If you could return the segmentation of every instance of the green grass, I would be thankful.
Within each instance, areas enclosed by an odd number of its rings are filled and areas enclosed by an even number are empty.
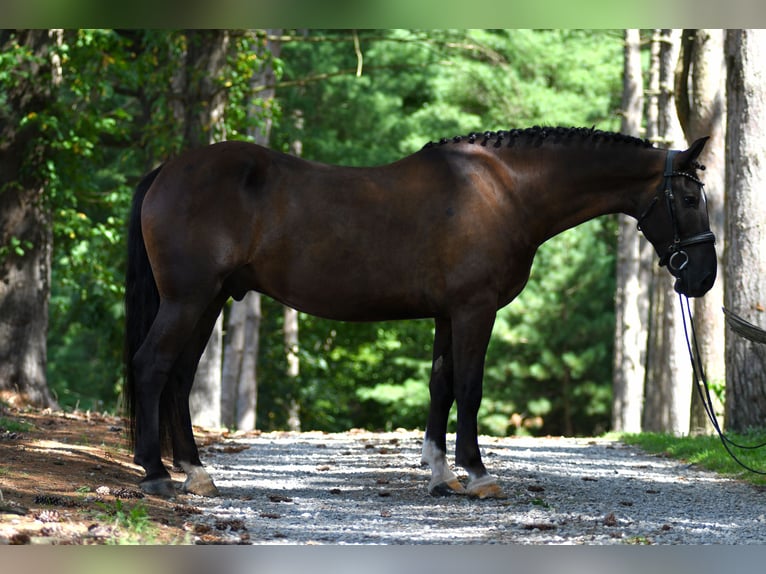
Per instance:
[[[35,427],[30,423],[25,421],[21,421],[12,419],[5,417],[0,416],[0,431],[15,432],[26,432],[30,431]]]
[[[737,464],[728,453],[717,435],[710,436],[680,437],[659,433],[641,433],[639,434],[618,434],[617,438],[625,443],[637,446],[650,453],[664,455],[726,475],[741,479],[757,485],[766,485],[766,476],[747,471]],[[766,447],[755,450],[744,450],[730,447],[733,453],[744,463],[754,469],[766,472]],[[730,439],[742,445],[756,445],[766,442],[766,430],[744,434],[726,433]]]
[[[103,511],[97,515],[97,519],[113,524],[121,529],[122,533],[119,537],[109,541],[110,544],[151,544],[155,537],[155,527],[152,523],[145,506],[140,503],[131,506],[124,504],[117,498],[112,504],[102,503],[96,503]]]

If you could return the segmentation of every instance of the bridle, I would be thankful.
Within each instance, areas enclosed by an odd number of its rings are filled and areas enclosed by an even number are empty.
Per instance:
[[[667,265],[670,271],[679,273],[686,268],[689,258],[684,248],[692,245],[704,243],[715,243],[715,235],[709,230],[687,237],[683,238],[680,231],[675,206],[675,197],[672,187],[672,177],[685,177],[699,185],[701,190],[705,184],[690,173],[673,171],[673,158],[680,152],[676,150],[668,150],[666,158],[665,169],[663,176],[663,183],[650,204],[638,219],[637,228],[642,231],[642,223],[648,216],[663,194],[673,227],[674,240],[667,248],[664,253],[659,253],[660,257],[659,266]]]

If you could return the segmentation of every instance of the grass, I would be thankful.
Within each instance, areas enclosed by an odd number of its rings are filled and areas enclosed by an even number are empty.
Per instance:
[[[710,436],[678,437],[669,434],[651,433],[627,434],[623,433],[616,436],[622,442],[637,446],[650,453],[664,455],[726,475],[738,478],[757,485],[766,485],[766,476],[747,471],[737,464],[727,451],[717,435]],[[743,463],[759,471],[766,472],[766,447],[755,450],[745,450],[730,446],[731,450]],[[726,433],[730,440],[743,445],[758,445],[766,442],[766,430],[744,434]]]
[[[97,518],[107,523],[113,524],[123,531],[122,535],[109,542],[113,544],[131,544],[136,543],[151,544],[155,537],[155,527],[152,523],[145,506],[140,503],[131,506],[123,504],[121,500],[117,499],[112,504],[98,503],[102,511]]]
[[[31,423],[0,416],[0,431],[15,432],[27,432],[31,431],[35,427]]]
[[[530,502],[532,505],[537,506],[544,508],[549,509],[551,508],[550,504],[541,498],[538,497],[533,499]]]

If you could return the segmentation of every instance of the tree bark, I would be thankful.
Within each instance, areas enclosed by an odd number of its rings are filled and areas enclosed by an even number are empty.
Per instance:
[[[300,432],[301,428],[300,411],[300,404],[297,398],[297,384],[300,371],[300,365],[298,352],[299,338],[299,329],[298,314],[297,310],[284,306],[284,338],[286,354],[287,367],[286,371],[287,385],[291,391],[291,395],[288,408],[288,430],[295,432]]]
[[[0,34],[2,51],[14,51],[16,42],[28,55],[20,56],[16,67],[16,79],[4,88],[4,103],[0,110],[0,399],[19,406],[57,407],[46,381],[48,309],[50,290],[52,240],[52,218],[45,196],[45,164],[49,151],[49,145],[40,129],[42,118],[51,111],[55,98],[55,85],[60,77],[60,67],[56,66],[51,49],[55,43],[56,33],[45,30],[21,30]]]
[[[711,136],[698,160],[705,166],[704,179],[711,229],[716,235],[716,249],[719,256],[719,274],[715,285],[705,296],[694,301],[695,324],[704,371],[709,381],[722,384],[725,380],[725,356],[721,351],[725,345],[724,317],[722,313],[724,285],[723,261],[722,256],[725,244],[724,225],[726,98],[725,87],[726,72],[724,54],[724,30],[685,30],[682,41],[682,54],[680,70],[676,77],[676,102],[680,120],[688,142],[704,136]],[[690,431],[694,433],[714,431],[696,389],[692,389]],[[723,416],[723,405],[719,404],[714,409]]]
[[[260,339],[261,309],[261,294],[254,292],[249,292],[242,301],[236,304],[241,318],[243,334],[243,351],[237,384],[236,421],[237,428],[241,430],[252,430],[256,428],[257,418],[258,389],[257,380],[257,361]]]
[[[615,312],[615,338],[613,380],[612,429],[621,432],[640,432],[643,401],[645,370],[644,362],[647,337],[647,309],[648,289],[640,280],[642,258],[650,257],[648,242],[637,233],[635,220],[625,215],[619,215],[616,279]],[[638,29],[627,29],[625,33],[622,111],[621,132],[640,137],[643,112],[643,82],[640,49],[640,35]]]
[[[219,84],[220,73],[225,68],[230,36],[226,30],[191,30],[185,32],[185,52],[173,81],[174,114],[183,133],[182,146],[187,149],[201,146],[225,139],[223,116],[225,108],[225,92]],[[222,317],[219,316],[196,372],[189,403],[193,424],[213,428],[221,427],[220,405],[221,401],[222,337]]]
[[[766,206],[763,200],[762,184],[766,179],[766,138],[762,132],[766,121],[766,69],[762,66],[766,58],[766,30],[733,30],[726,33],[725,46],[727,65],[726,197],[725,202],[726,224],[725,275],[724,296],[726,307],[751,323],[762,326],[766,323]],[[763,428],[766,414],[766,346],[747,341],[726,327],[726,425],[729,430],[744,431],[750,428]]]
[[[300,432],[301,428],[299,395],[298,386],[298,378],[300,373],[299,344],[299,315],[297,310],[284,306],[284,338],[286,354],[287,367],[286,371],[287,383],[291,395],[289,400],[287,421],[289,431]],[[301,158],[303,149],[302,137],[298,136],[290,145],[290,150],[293,155]],[[301,112],[297,111],[293,118],[297,133],[301,134],[304,124],[304,120]]]
[[[692,376],[691,367],[686,348],[677,294],[673,291],[673,280],[665,269],[655,265],[653,273],[649,339],[647,357],[643,429],[647,431],[666,432],[682,435],[689,433],[689,420]],[[671,148],[680,149],[686,146],[674,103],[674,74],[680,50],[680,30],[662,30],[656,32],[653,42],[659,44],[657,55],[659,66],[659,90],[657,94],[658,143]]]

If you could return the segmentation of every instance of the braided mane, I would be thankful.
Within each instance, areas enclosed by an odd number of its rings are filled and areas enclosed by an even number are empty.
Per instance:
[[[535,126],[530,128],[480,132],[473,132],[466,135],[449,138],[443,138],[437,142],[428,142],[424,148],[461,142],[485,146],[491,143],[494,147],[498,148],[504,145],[511,147],[518,143],[530,145],[540,144],[544,141],[550,141],[554,143],[563,143],[576,140],[583,141],[617,143],[629,144],[644,147],[653,147],[652,143],[648,140],[619,133],[599,130],[592,128],[560,127],[547,127]]]

